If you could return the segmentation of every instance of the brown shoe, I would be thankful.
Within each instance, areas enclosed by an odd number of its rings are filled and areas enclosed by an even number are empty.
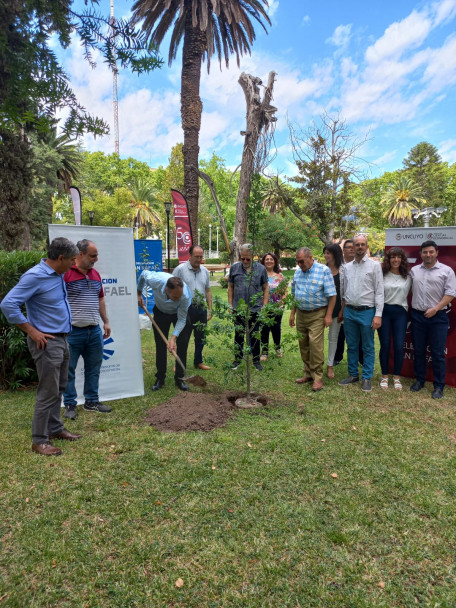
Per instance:
[[[203,370],[209,370],[211,369],[210,366],[208,366],[202,363],[198,363],[200,364],[196,365],[196,368]]]
[[[53,435],[52,435],[48,438],[53,439],[58,439],[71,441],[75,441],[81,438],[83,436],[80,434],[75,434],[71,433],[67,430],[64,427],[60,433]]]
[[[50,443],[44,443],[42,444],[32,444],[32,451],[37,453],[41,455],[50,456],[54,456],[61,455],[62,451],[54,446]]]
[[[298,384],[303,384],[308,383],[313,381],[313,378],[309,377],[303,377],[295,380],[295,383]]]
[[[319,381],[315,381],[317,382],[314,382],[312,387],[312,391],[316,392],[322,390],[323,386],[323,382]]]

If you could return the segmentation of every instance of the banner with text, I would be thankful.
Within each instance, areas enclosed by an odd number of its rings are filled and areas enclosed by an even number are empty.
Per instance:
[[[449,266],[456,272],[456,227],[425,227],[420,228],[410,228],[386,229],[386,250],[394,246],[401,247],[405,252],[409,262],[412,267],[421,263],[420,250],[420,244],[428,240],[432,240],[436,242],[439,248],[438,260]],[[455,310],[456,300],[453,300],[447,308],[449,323],[449,328],[446,346],[446,385],[456,387],[456,315]],[[404,361],[402,374],[407,377],[414,377],[413,362],[414,353],[409,320],[404,346]],[[430,351],[428,346],[427,353],[427,380],[432,381],[433,377]],[[411,296],[409,296],[409,310],[411,306]]]
[[[136,277],[138,279],[143,270],[156,271],[163,271],[162,254],[162,240],[141,239],[134,242]],[[149,285],[145,285],[143,291],[143,299],[149,313],[153,314],[154,303],[154,299],[152,290]],[[139,314],[144,314],[144,311],[138,307]]]
[[[142,360],[136,289],[135,259],[133,241],[133,228],[123,228],[87,226],[49,225],[49,238],[65,237],[74,242],[84,239],[89,239],[97,245],[99,259],[95,266],[101,276],[105,297],[107,312],[112,332],[110,337],[104,341],[103,360],[100,377],[99,394],[100,401],[105,401],[143,395],[144,391]],[[83,362],[81,357],[76,372],[76,387],[78,395],[78,403],[83,403]]]
[[[179,191],[171,189],[171,192],[174,210],[174,214],[176,230],[177,244],[177,252],[179,263],[186,262],[189,258],[188,251],[193,242],[192,238],[192,234],[187,202],[183,195]]]

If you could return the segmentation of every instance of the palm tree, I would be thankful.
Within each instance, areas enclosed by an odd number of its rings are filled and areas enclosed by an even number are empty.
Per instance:
[[[75,139],[71,139],[65,134],[57,135],[57,127],[54,127],[43,136],[43,141],[50,149],[55,151],[58,155],[59,165],[56,170],[56,175],[59,181],[63,183],[63,190],[68,193],[74,179],[78,178],[80,174],[80,169],[83,159],[80,148]]]
[[[159,213],[153,206],[156,200],[156,193],[154,187],[144,180],[140,178],[131,183],[129,188],[132,195],[132,199],[130,204],[132,208],[132,225],[138,228],[144,226],[146,235],[150,235],[150,227],[159,225],[162,219]]]
[[[252,17],[267,31],[263,21],[271,23],[265,8],[269,5],[267,0],[137,0],[133,6],[133,22],[143,21],[142,27],[150,42],[159,47],[168,31],[172,28],[172,32],[168,58],[170,66],[176,57],[178,48],[183,38],[181,85],[181,116],[184,135],[184,193],[188,203],[192,228],[195,235],[198,223],[198,196],[199,192],[198,175],[191,167],[198,167],[199,135],[203,105],[199,96],[202,60],[207,60],[207,66],[209,71],[211,57],[216,53],[221,64],[222,55],[228,68],[230,54],[235,54],[239,66],[240,56],[250,52],[251,45],[255,39],[255,33],[252,22]]]
[[[412,210],[418,206],[427,202],[422,196],[422,190],[412,179],[403,175],[399,175],[395,181],[382,198],[380,202],[388,207],[384,214],[392,226],[405,227],[413,225]]]

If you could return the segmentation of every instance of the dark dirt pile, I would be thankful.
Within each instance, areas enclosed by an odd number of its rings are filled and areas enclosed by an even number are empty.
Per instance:
[[[233,405],[228,399],[226,395],[219,395],[185,392],[175,396],[166,402],[149,411],[146,421],[157,429],[164,431],[209,431],[226,424],[231,409],[233,409]]]
[[[225,425],[232,409],[236,409],[234,405],[235,400],[245,395],[245,393],[228,392],[221,394],[183,392],[178,394],[166,402],[150,410],[145,421],[158,430],[175,432],[184,431],[209,431]],[[267,399],[260,397],[259,399],[265,406]]]

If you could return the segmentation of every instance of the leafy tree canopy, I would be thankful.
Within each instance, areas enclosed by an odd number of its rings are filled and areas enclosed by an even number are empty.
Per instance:
[[[86,131],[99,135],[107,133],[109,128],[104,121],[91,115],[78,101],[70,86],[69,81],[52,48],[51,37],[55,36],[64,50],[70,45],[72,34],[76,34],[82,42],[86,59],[93,68],[92,53],[98,50],[111,68],[126,67],[138,72],[147,71],[158,67],[161,63],[152,44],[146,42],[144,34],[136,30],[126,20],[112,21],[93,9],[94,0],[90,0],[90,8],[79,13],[72,9],[72,0],[0,0],[0,125],[4,128],[13,129],[18,125],[34,126],[39,130],[46,130],[53,121],[57,111],[63,108],[69,111],[63,126],[65,133],[77,136]]]

